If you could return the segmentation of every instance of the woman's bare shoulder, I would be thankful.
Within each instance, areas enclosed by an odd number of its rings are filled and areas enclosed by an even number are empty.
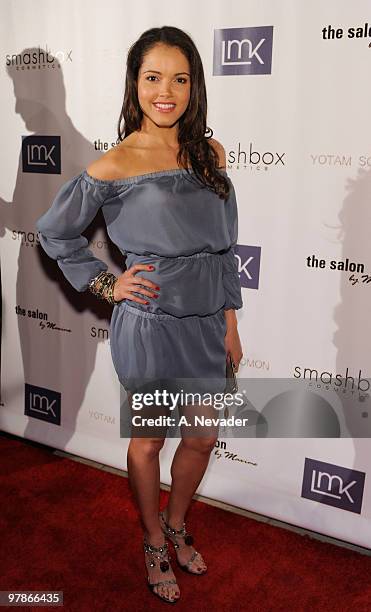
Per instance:
[[[86,170],[89,175],[99,180],[115,180],[127,177],[135,173],[137,163],[132,148],[121,143],[90,164]]]

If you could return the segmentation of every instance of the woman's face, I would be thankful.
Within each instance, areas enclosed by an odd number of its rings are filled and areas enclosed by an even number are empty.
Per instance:
[[[190,96],[190,67],[187,59],[180,49],[163,44],[158,42],[144,57],[138,75],[138,95],[139,103],[145,117],[160,127],[170,127],[178,121],[187,108]]]

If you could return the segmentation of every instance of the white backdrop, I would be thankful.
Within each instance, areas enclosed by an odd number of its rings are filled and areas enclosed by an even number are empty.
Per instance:
[[[170,6],[144,0],[140,5],[120,0],[66,0],[58,5],[41,0],[37,3],[4,1],[1,6],[2,90],[2,133],[0,189],[2,294],[3,300],[1,422],[2,429],[126,470],[127,440],[119,438],[120,388],[111,360],[108,334],[110,309],[71,288],[53,261],[40,252],[34,221],[49,207],[60,185],[80,172],[116,140],[116,125],[122,102],[127,49],[146,28],[167,25],[179,26],[192,36],[203,59],[208,95],[208,124],[226,149],[228,170],[236,188],[239,210],[239,242],[235,253],[240,263],[244,308],[237,313],[244,354],[238,376],[246,378],[306,379],[316,401],[322,397],[321,410],[294,406],[295,436],[282,438],[279,423],[289,423],[288,406],[276,401],[257,408],[268,425],[267,436],[219,441],[199,490],[201,494],[370,548],[371,540],[370,446],[371,418],[368,395],[358,393],[344,377],[369,379],[371,281],[370,225],[371,150],[369,142],[371,90],[368,77],[371,31],[369,3],[361,0],[352,6],[347,0],[262,2],[249,0],[229,6],[215,0],[174,2]],[[92,249],[118,273],[122,268],[121,256],[109,241],[100,217],[87,233]],[[170,483],[170,463],[177,440],[169,439],[161,455],[162,482]],[[331,437],[321,436],[323,422],[330,423]],[[239,58],[237,44],[227,49],[229,40],[244,41]],[[340,264],[347,261],[359,264],[355,271]],[[34,151],[44,152],[46,158],[35,160]]]

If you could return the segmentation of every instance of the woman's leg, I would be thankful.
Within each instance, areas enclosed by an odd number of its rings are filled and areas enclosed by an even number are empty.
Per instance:
[[[163,546],[165,541],[158,517],[159,507],[160,479],[159,453],[164,443],[164,438],[132,437],[129,444],[127,455],[129,482],[138,506],[142,523],[144,534],[148,543],[156,547]],[[171,567],[165,573],[160,570],[160,561],[155,557],[155,566],[151,568],[150,563],[153,558],[151,554],[145,553],[145,560],[150,582],[155,583],[162,580],[171,580],[175,577]],[[173,599],[179,597],[179,587],[175,584],[159,586],[154,588],[158,593]]]
[[[159,524],[158,515],[160,487],[160,478],[159,453],[163,445],[164,440],[160,439],[132,438],[129,444],[127,457],[129,481],[139,509],[144,532],[153,545],[158,546],[163,542],[162,531]]]
[[[217,427],[204,428],[200,431],[197,431],[197,435],[192,435],[192,427],[182,427],[182,437],[173,458],[171,469],[172,482],[169,500],[165,513],[165,519],[172,528],[179,530],[185,521],[185,516],[193,496],[197,489],[203,477],[208,465],[211,453],[217,440]],[[214,418],[218,415],[211,406],[187,406],[180,409],[180,413],[186,415],[189,422],[195,414]],[[178,538],[179,548],[176,550],[180,564],[186,564],[194,551],[193,547],[185,544],[183,538]],[[192,571],[205,571],[206,565],[199,554],[192,564]]]

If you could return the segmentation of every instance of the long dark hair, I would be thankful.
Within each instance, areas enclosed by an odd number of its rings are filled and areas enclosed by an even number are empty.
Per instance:
[[[117,127],[118,135],[116,145],[134,131],[140,130],[143,116],[139,103],[137,92],[137,85],[138,73],[145,54],[158,43],[162,43],[179,48],[189,61],[191,77],[191,87],[189,104],[179,121],[178,137],[179,149],[177,156],[178,166],[186,168],[190,165],[197,179],[206,187],[211,187],[221,198],[226,199],[229,194],[229,185],[226,177],[217,170],[218,156],[214,149],[208,141],[212,137],[213,131],[206,125],[207,107],[207,98],[203,67],[199,53],[192,39],[183,30],[170,26],[147,29],[130,48],[127,57],[125,92],[121,111]]]

